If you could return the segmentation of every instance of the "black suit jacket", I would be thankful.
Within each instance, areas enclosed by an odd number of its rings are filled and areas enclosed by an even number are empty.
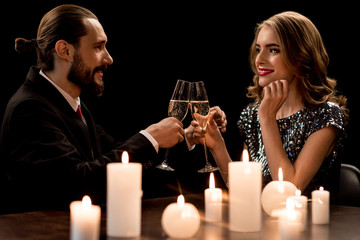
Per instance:
[[[104,202],[106,190],[106,163],[119,160],[115,156],[121,156],[121,152],[125,150],[129,152],[131,160],[141,162],[148,166],[155,159],[157,154],[151,143],[140,133],[136,134],[124,143],[116,143],[100,126],[96,125],[90,113],[83,103],[82,110],[88,125],[84,124],[57,89],[39,74],[39,69],[32,67],[29,72],[24,83],[10,100],[5,111],[0,138],[1,169],[3,176],[3,182],[1,199],[5,201],[6,211],[12,211],[60,207],[67,207],[71,201],[79,199],[85,194],[90,195],[94,202]]]

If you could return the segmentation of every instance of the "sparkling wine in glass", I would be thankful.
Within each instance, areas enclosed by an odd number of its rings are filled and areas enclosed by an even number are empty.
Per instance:
[[[206,91],[203,80],[198,82],[196,82],[192,83],[190,102],[191,112],[193,119],[197,121],[201,130],[205,132],[208,123],[209,113],[210,107]],[[217,167],[213,167],[209,161],[208,160],[207,149],[206,144],[206,140],[204,137],[204,147],[206,164],[205,164],[204,168],[203,168],[197,171],[200,173],[212,172],[220,169]]]
[[[173,117],[177,119],[181,122],[183,121],[187,114],[188,110],[190,94],[191,87],[191,83],[183,80],[177,80],[177,82],[172,96],[169,103],[168,111],[168,115],[169,117]],[[162,163],[156,167],[162,170],[169,171],[175,171],[173,168],[168,165],[167,161],[168,159],[169,149],[170,148],[166,149],[165,157]]]

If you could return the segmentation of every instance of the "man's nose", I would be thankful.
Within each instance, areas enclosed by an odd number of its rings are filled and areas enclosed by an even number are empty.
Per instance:
[[[109,65],[113,64],[113,59],[107,50],[105,50],[104,63],[104,64]]]

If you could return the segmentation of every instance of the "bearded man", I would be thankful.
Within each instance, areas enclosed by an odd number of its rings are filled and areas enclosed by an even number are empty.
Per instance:
[[[106,164],[117,160],[123,151],[128,151],[132,161],[141,162],[147,168],[157,156],[158,149],[171,147],[184,139],[183,124],[174,118],[166,118],[137,133],[125,142],[117,142],[95,123],[85,104],[79,98],[81,92],[84,88],[93,90],[97,95],[101,95],[104,88],[103,77],[107,67],[112,64],[113,60],[106,48],[107,37],[97,17],[90,11],[82,7],[73,5],[61,5],[46,13],[40,22],[36,39],[28,40],[21,38],[15,39],[15,48],[19,53],[36,49],[38,65],[31,67],[24,83],[9,101],[5,112],[0,139],[1,169],[5,184],[2,188],[2,196],[0,197],[7,212],[68,207],[70,202],[81,198],[86,194],[91,196],[93,202],[103,203],[106,195]]]

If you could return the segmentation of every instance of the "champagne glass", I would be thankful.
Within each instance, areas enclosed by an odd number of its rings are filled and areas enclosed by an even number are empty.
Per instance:
[[[187,114],[188,110],[190,94],[191,87],[191,83],[187,81],[181,80],[177,80],[177,82],[172,96],[169,103],[168,112],[168,116],[170,117],[174,117],[180,121],[181,122],[183,121]],[[169,148],[166,151],[164,161],[159,165],[156,167],[162,170],[169,171],[175,171],[173,168],[168,165],[167,160],[168,160]]]
[[[200,82],[196,82],[192,83],[190,102],[191,112],[193,119],[197,121],[199,124],[200,129],[205,132],[207,127],[210,107],[205,87],[203,81],[198,81]],[[220,169],[217,167],[213,167],[208,160],[207,149],[206,144],[206,140],[204,137],[204,147],[206,164],[205,164],[204,168],[203,168],[197,171],[200,173],[212,172]]]

